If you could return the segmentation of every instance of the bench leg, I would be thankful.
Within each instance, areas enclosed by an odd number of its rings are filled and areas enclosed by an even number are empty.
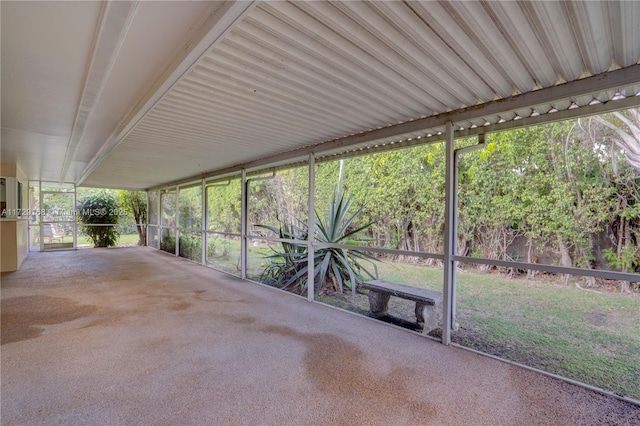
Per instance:
[[[391,296],[387,293],[381,293],[369,290],[370,316],[376,318],[386,315],[388,310],[388,302]]]
[[[437,306],[418,302],[417,301],[415,310],[416,318],[418,323],[423,325],[423,334],[427,334],[438,327],[437,316]]]

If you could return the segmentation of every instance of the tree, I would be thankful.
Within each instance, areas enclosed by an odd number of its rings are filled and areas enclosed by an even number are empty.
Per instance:
[[[207,222],[208,230],[230,233],[241,233],[241,183],[239,178],[233,178],[226,181],[218,182],[211,182],[206,185],[207,191]]]
[[[117,196],[120,207],[127,212],[132,214],[135,221],[139,239],[138,244],[142,246],[146,245],[147,211],[146,192],[142,191],[131,191],[121,190],[117,192]]]
[[[114,196],[105,191],[101,191],[83,200],[78,207],[78,217],[83,226],[83,230],[89,237],[94,244],[94,247],[105,247],[116,246],[119,234],[115,226],[118,222],[120,210],[117,202]]]
[[[199,184],[188,187],[180,187],[177,200],[179,243],[179,256],[199,262],[202,260],[202,235],[200,231],[202,230],[202,188]]]
[[[640,265],[640,113],[640,109],[631,109],[626,111],[597,116],[588,121],[588,133],[591,137],[595,145],[604,148],[600,154],[604,161],[608,161],[608,165],[606,178],[613,189],[614,194],[612,210],[606,226],[613,247],[603,249],[602,254],[613,268],[625,272],[634,272]],[[625,280],[622,284],[622,291],[629,291],[631,283]],[[621,160],[622,153],[627,161]],[[595,122],[600,125],[591,125]]]
[[[472,254],[485,257],[515,259],[517,255],[533,261],[534,253],[553,249],[560,266],[593,267],[596,256],[595,245],[612,208],[613,190],[603,172],[605,166],[594,144],[576,120],[514,130],[488,136],[485,149],[464,155],[460,163],[460,219],[459,230],[472,247]],[[515,252],[513,243],[521,237],[527,238],[529,249],[525,256]]]
[[[308,168],[306,166],[276,171],[275,175],[265,174],[259,177],[251,177],[248,186],[249,210],[249,221],[250,225],[260,224],[278,227],[281,220],[291,223],[300,220],[306,220],[307,214],[308,186]]]
[[[343,186],[353,197],[356,203],[364,207],[353,225],[355,227],[366,224],[372,224],[365,230],[377,246],[414,251],[436,252],[442,250],[444,215],[444,144],[440,143],[382,152],[346,159],[344,165]],[[321,215],[326,215],[334,187],[338,186],[342,167],[340,160],[327,163],[321,163],[316,174],[316,184],[317,204]]]
[[[640,109],[630,109],[623,112],[614,112],[610,115],[598,116],[594,116],[595,120],[610,130],[610,139],[620,148],[624,151],[627,161],[636,169],[640,170]]]

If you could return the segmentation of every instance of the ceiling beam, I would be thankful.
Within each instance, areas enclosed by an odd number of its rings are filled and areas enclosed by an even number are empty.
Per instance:
[[[73,125],[71,136],[68,142],[64,160],[59,179],[63,183],[66,179],[70,165],[75,158],[83,140],[85,132],[89,125],[94,109],[98,104],[132,22],[138,7],[138,1],[133,2],[117,1],[107,1],[103,6],[100,17],[100,23],[96,32],[90,57],[85,76],[82,93],[79,100]]]
[[[104,144],[84,169],[77,184],[81,184],[93,171],[132,130],[161,99],[210,52],[258,3],[258,1],[239,1],[230,0],[223,2],[213,2],[214,8],[201,25],[169,63],[159,78],[150,86],[141,99],[133,108],[120,125],[110,136]]]

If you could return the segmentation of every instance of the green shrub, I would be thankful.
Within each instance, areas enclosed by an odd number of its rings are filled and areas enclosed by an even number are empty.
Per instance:
[[[82,201],[78,206],[78,219],[82,225],[82,230],[89,238],[93,243],[95,247],[108,247],[117,245],[119,233],[116,227],[119,218],[120,212],[118,204],[113,196],[104,191],[90,196]]]
[[[179,240],[179,256],[190,259],[196,261],[201,261],[202,257],[202,248],[201,237],[195,236],[191,234],[181,234]]]
[[[175,237],[171,235],[169,229],[164,228],[162,232],[162,237],[160,243],[160,250],[174,254],[175,254]]]

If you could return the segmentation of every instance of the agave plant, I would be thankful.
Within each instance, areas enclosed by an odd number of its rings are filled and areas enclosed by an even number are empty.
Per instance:
[[[265,257],[267,263],[260,277],[260,281],[267,284],[277,286],[285,289],[298,282],[303,282],[306,286],[306,276],[307,270],[305,266],[307,257],[307,246],[281,241],[281,250],[272,249],[275,253]],[[274,233],[280,238],[285,239],[306,240],[308,233],[306,229],[282,222],[280,222],[280,228],[264,225],[256,225]]]
[[[360,250],[331,247],[319,247],[314,250],[314,277],[317,283],[316,292],[320,293],[330,287],[335,291],[342,293],[345,286],[350,287],[361,283],[365,276],[373,279],[377,278],[376,258]],[[315,228],[315,238],[318,243],[350,245],[355,246],[366,240],[356,235],[368,228],[370,223],[351,230],[351,226],[362,211],[361,207],[351,214],[354,200],[340,191],[332,196],[327,217],[323,221],[316,211]],[[306,290],[308,270],[307,246],[288,242],[281,242],[281,249],[266,258],[268,262],[261,276],[261,281],[279,286],[284,289],[297,285],[301,294]],[[297,226],[281,222],[280,228],[260,226],[277,234],[281,238],[286,239],[307,240],[308,232],[305,225]]]

